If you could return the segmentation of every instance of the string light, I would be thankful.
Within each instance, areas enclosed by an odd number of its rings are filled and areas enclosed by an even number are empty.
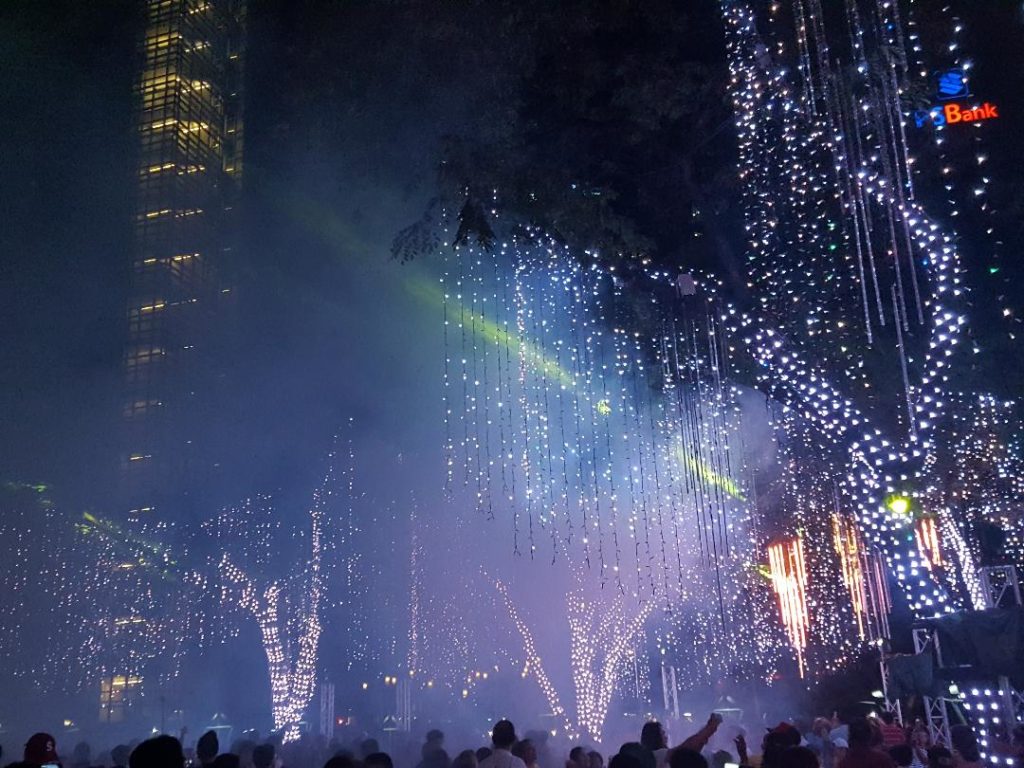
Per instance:
[[[322,560],[323,554],[323,526],[325,509],[335,491],[334,453],[329,456],[330,466],[321,486],[314,494],[309,512],[310,530],[310,553],[299,573],[300,579],[274,580],[260,589],[255,580],[232,562],[230,553],[224,552],[219,562],[224,601],[234,600],[255,619],[260,632],[268,667],[274,725],[286,742],[297,739],[300,735],[299,724],[315,693],[320,636],[322,632],[321,605],[324,588]],[[296,615],[288,615],[288,609],[296,610]]]

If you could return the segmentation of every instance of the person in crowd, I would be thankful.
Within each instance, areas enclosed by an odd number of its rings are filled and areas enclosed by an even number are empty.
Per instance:
[[[566,768],[589,768],[589,761],[587,755],[587,751],[585,747],[578,745],[570,750]]]
[[[642,768],[655,768],[655,758],[652,752],[639,742],[629,742],[622,745],[618,754],[625,754],[635,758]]]
[[[687,738],[673,749],[687,749],[695,751],[699,753],[705,748],[708,742],[715,734],[723,720],[722,715],[717,712],[712,712],[706,724],[696,733]]]
[[[845,755],[838,763],[838,768],[894,768],[893,761],[888,754],[877,749],[874,745],[880,742],[880,735],[867,718],[857,718],[849,723],[849,747]]]
[[[604,768],[604,759],[600,752],[591,749],[587,754],[589,768]]]
[[[910,739],[910,745],[914,754],[912,765],[916,768],[925,768],[928,764],[928,749],[931,745],[931,740],[927,727],[919,721],[914,726],[911,732]]]
[[[751,762],[747,747],[745,732],[741,729],[734,738],[733,742],[736,748],[736,753],[740,766],[750,766]]]
[[[871,745],[874,749],[885,752],[884,742],[884,738],[882,730],[882,721],[876,716],[867,718],[872,734]]]
[[[240,756],[233,753],[222,753],[213,761],[213,768],[240,768],[241,764],[241,760]]]
[[[478,761],[476,753],[472,750],[467,749],[459,753],[452,762],[452,768],[478,768]]]
[[[71,768],[90,768],[92,755],[91,746],[86,741],[80,741],[75,746],[72,753]]]
[[[483,745],[475,750],[475,754],[477,761],[478,766],[493,753],[492,749]]]
[[[439,748],[431,752],[424,762],[424,768],[450,768],[451,764],[451,760],[446,750]]]
[[[611,756],[611,760],[608,761],[608,768],[642,768],[639,760],[637,760],[635,755],[623,752],[621,752]]]
[[[339,753],[327,760],[323,768],[360,768],[358,763],[351,754],[345,753]]]
[[[514,726],[509,720],[500,720],[494,724],[491,735],[493,750],[492,754],[480,762],[480,768],[526,768],[525,763],[518,757],[512,754],[511,749],[517,740]]]
[[[446,753],[443,761],[433,753],[440,752],[444,752],[444,733],[438,729],[432,729],[427,732],[424,743],[421,748],[421,761],[416,768],[430,768],[435,767],[442,762],[446,763],[450,762]]]
[[[969,725],[959,724],[953,726],[950,730],[950,736],[956,768],[981,768],[981,761],[980,752],[974,732]]]
[[[914,760],[914,752],[912,748],[909,744],[903,743],[892,746],[887,750],[897,768],[911,768]]]
[[[834,768],[834,746],[831,735],[833,724],[827,717],[816,717],[813,722],[810,730],[805,737],[806,745],[815,752],[822,768]]]
[[[640,743],[654,754],[656,764],[656,768],[664,768],[668,755],[668,739],[667,734],[662,724],[657,721],[652,720],[645,723],[641,731]]]
[[[551,733],[545,729],[532,729],[524,734],[523,738],[529,740],[533,745],[537,754],[536,762],[539,768],[564,768],[564,760],[561,759],[561,754],[557,759],[552,751],[552,747],[550,743]]]
[[[380,752],[379,742],[373,738],[366,738],[360,742],[358,752],[359,757],[364,761],[365,761],[368,755]]]
[[[849,750],[849,745],[846,739],[841,737],[833,737],[834,759],[836,767],[845,758]]]
[[[389,754],[378,750],[366,755],[363,761],[364,768],[394,768],[393,761]],[[475,762],[473,768],[475,768]]]
[[[655,768],[664,768],[668,763],[670,752],[680,749],[684,749],[699,752],[705,748],[708,742],[716,732],[722,722],[722,717],[718,712],[713,712],[704,726],[698,731],[670,750],[668,744],[668,736],[661,722],[651,720],[645,723],[641,731],[641,739],[639,743],[650,753],[654,756]]]
[[[243,768],[251,768],[252,764],[252,754],[256,744],[247,738],[243,738],[236,741],[232,744],[232,748],[228,754],[232,754],[238,757],[239,763]],[[216,759],[214,762],[216,766]]]
[[[890,711],[884,711],[879,714],[879,728],[882,738],[882,746],[887,750],[897,745],[904,744],[907,742],[906,734],[902,726],[896,722],[894,713]]]
[[[142,742],[132,750],[129,759],[129,768],[182,768],[184,761],[184,753],[180,741],[173,737],[166,735],[161,735],[146,740]]]
[[[275,749],[273,744],[265,743],[257,746],[253,749],[252,756],[252,761],[254,768],[272,768],[275,756]]]
[[[130,750],[127,745],[120,744],[111,749],[111,756],[112,768],[127,768],[130,755]]]
[[[432,729],[427,732],[424,743],[421,749],[421,755],[424,759],[431,752],[443,749],[445,737],[444,733],[438,729]]]
[[[762,768],[781,768],[782,753],[787,749],[799,745],[801,741],[800,731],[788,722],[781,722],[776,726],[769,730],[762,741],[762,753],[761,764]]]
[[[512,754],[522,760],[527,768],[538,768],[537,761],[537,750],[530,739],[522,739],[514,744],[511,750]]]
[[[780,768],[821,768],[817,756],[814,751],[805,746],[796,745],[784,748],[779,757],[779,762]]]
[[[670,751],[668,761],[669,768],[708,768],[708,762],[699,751],[681,746]]]
[[[642,768],[640,761],[633,754],[625,753],[621,751],[610,758],[609,764],[609,768]]]
[[[204,768],[210,768],[219,752],[219,740],[216,732],[212,730],[207,730],[197,741],[195,752],[200,764]]]
[[[47,733],[40,732],[33,735],[26,744],[24,750],[24,763],[34,766],[38,766],[61,763],[56,751],[55,737]]]
[[[927,752],[927,764],[928,768],[954,768],[954,756],[950,750],[940,745],[936,745],[929,748]]]

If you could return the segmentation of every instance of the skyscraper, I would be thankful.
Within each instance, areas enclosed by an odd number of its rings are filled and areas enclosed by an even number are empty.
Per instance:
[[[166,583],[179,579],[175,569],[216,459],[205,437],[219,371],[214,340],[224,317],[225,288],[218,266],[232,247],[234,210],[240,188],[243,150],[242,89],[245,0],[147,0],[135,107],[138,144],[134,232],[123,366],[121,485],[116,520],[119,542],[109,547],[110,605],[104,613],[100,720],[117,721],[145,688],[147,676],[167,674],[179,628]]]

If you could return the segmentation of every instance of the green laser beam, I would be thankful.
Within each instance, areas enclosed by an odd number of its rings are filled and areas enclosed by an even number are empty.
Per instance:
[[[485,340],[498,346],[506,345],[521,352],[526,363],[532,370],[568,389],[576,389],[577,377],[565,369],[539,345],[519,337],[515,331],[480,314],[476,315],[463,301],[449,294],[447,299],[439,281],[435,278],[429,279],[421,275],[409,275],[402,280],[403,287],[411,296],[436,309],[442,308],[447,300],[453,314],[449,317],[457,317],[465,329]],[[334,213],[315,201],[305,201],[301,205],[290,200],[286,207],[294,219],[317,233],[332,246],[366,254],[371,249],[355,232],[354,228],[345,225]],[[732,479],[717,472],[705,462],[679,447],[677,459],[692,470],[705,482],[719,488],[729,496],[740,501],[746,501],[739,486]],[[611,414],[611,407],[607,400],[600,400],[595,407],[598,413],[606,417]]]
[[[710,465],[687,452],[681,447],[677,447],[676,452],[678,460],[697,474],[704,482],[722,489],[727,495],[740,501],[746,501],[739,486],[730,478],[715,471]]]

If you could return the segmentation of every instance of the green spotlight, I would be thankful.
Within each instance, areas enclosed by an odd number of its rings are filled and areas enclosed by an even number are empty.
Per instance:
[[[901,516],[905,516],[910,512],[911,502],[907,496],[899,494],[893,494],[888,497],[886,501],[886,505],[889,510],[895,514]]]

